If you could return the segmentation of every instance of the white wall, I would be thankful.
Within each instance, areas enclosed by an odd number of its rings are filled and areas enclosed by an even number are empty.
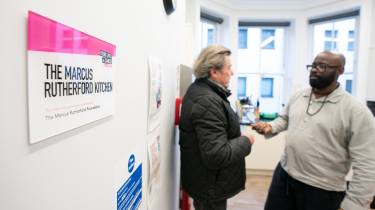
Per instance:
[[[199,25],[200,17],[200,13],[199,0],[190,0],[186,2],[186,10],[185,29],[185,34],[184,32],[185,39],[185,55],[184,64],[191,67],[193,66],[193,62],[197,56],[199,52],[201,42],[200,35],[200,23]]]
[[[149,209],[176,209],[177,205],[179,168],[177,168],[179,159],[174,153],[177,149],[174,137],[174,101],[176,93],[176,67],[183,61],[184,45],[185,0],[178,0],[177,10],[169,16],[164,13],[163,1],[152,1],[146,0],[130,1],[69,0],[61,1],[39,0],[28,1],[18,0],[3,0],[0,7],[1,47],[0,57],[2,62],[0,82],[0,166],[0,209],[9,210],[27,209],[32,210],[105,210],[116,209],[116,189],[114,185],[115,165],[137,146],[142,147],[143,163],[143,198],[142,209],[146,209],[147,198],[146,193],[147,178],[146,143],[149,137],[146,132],[147,124],[147,57],[151,55],[160,58],[164,65],[163,70],[162,116],[160,129],[161,137],[161,187],[157,200]],[[27,66],[27,10],[31,10],[114,44],[117,46],[117,62],[115,76],[115,102],[116,112],[113,116],[100,120],[33,145],[28,145]]]

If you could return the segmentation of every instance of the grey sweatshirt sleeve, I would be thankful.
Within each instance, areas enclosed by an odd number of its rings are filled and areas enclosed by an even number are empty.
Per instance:
[[[361,106],[356,111],[352,112],[351,120],[351,136],[349,144],[349,153],[352,163],[353,175],[346,193],[346,196],[341,204],[341,207],[346,210],[366,210],[368,205],[375,193],[375,120],[370,111],[365,106]]]
[[[298,92],[297,92],[290,98],[287,105],[279,114],[277,118],[271,122],[269,123],[272,127],[272,134],[276,134],[285,130],[288,128],[289,114],[290,104],[292,104],[296,99],[296,97],[302,93]]]
[[[284,110],[283,112],[279,114],[279,115],[276,119],[269,123],[271,125],[272,129],[272,134],[276,134],[287,129],[288,125],[288,116],[286,112]]]

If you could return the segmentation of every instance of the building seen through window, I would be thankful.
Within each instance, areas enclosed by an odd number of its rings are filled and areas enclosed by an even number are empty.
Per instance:
[[[248,37],[247,29],[245,28],[240,28],[239,31],[239,40],[238,45],[239,49],[247,49],[247,45]]]
[[[215,23],[212,23],[207,21],[201,20],[201,48],[203,48],[211,44],[213,44],[217,42],[217,28]]]
[[[273,96],[273,82],[274,78],[270,77],[272,78],[261,78],[261,88],[260,86],[261,96],[263,98],[272,98]]]
[[[214,28],[208,28],[207,33],[207,45],[211,45],[211,44],[215,43],[215,33]]]
[[[238,85],[237,83],[238,89],[238,93],[237,91],[238,97],[246,97],[246,82],[247,78],[245,77],[238,77]]]
[[[355,69],[355,46],[356,40],[355,36],[356,32],[356,25],[357,17],[351,17],[343,19],[335,19],[316,23],[312,24],[313,28],[313,56],[323,51],[330,51],[342,53],[346,57],[346,61],[345,70],[344,74],[339,77],[339,82],[343,89],[350,93],[353,93],[353,85],[355,85],[354,75]]]
[[[261,45],[262,49],[275,49],[275,29],[262,29],[261,32]]]
[[[285,29],[282,27],[258,26],[244,27],[240,26],[238,30],[238,52],[237,63],[238,81],[237,98],[242,99],[248,97],[253,105],[259,100],[259,106],[260,112],[273,113],[280,112],[282,108],[281,104],[283,95],[284,68],[283,69],[284,57],[284,39]]]

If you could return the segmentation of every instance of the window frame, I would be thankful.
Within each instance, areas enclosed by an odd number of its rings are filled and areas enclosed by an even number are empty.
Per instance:
[[[261,109],[265,112],[280,112],[287,99],[286,95],[290,84],[286,83],[286,78],[288,74],[288,69],[284,66],[289,66],[289,62],[286,53],[289,48],[288,42],[290,41],[288,38],[288,34],[294,31],[294,26],[289,21],[279,22],[261,22],[243,21],[239,20],[237,30],[238,34],[240,28],[248,28],[248,49],[241,50],[238,46],[238,55],[244,62],[238,60],[237,63],[238,77],[243,76],[247,77],[247,95],[255,104],[255,101],[259,100]],[[261,44],[261,29],[270,29],[274,30],[274,50],[262,49]],[[273,78],[272,86],[267,94],[268,97],[261,97],[261,77],[269,77]],[[277,61],[276,69],[271,69],[262,63],[267,62],[264,57],[274,53],[281,54],[279,55]],[[250,54],[252,64],[244,60],[248,60]],[[252,30],[252,28],[258,29],[256,31]],[[278,30],[282,28],[282,32]],[[255,52],[257,55],[253,56]],[[251,70],[248,70],[250,66]]]
[[[274,96],[273,92],[274,86],[274,78],[272,77],[261,77],[260,88],[260,97],[263,98],[273,98]],[[270,84],[270,89],[268,93],[265,93],[263,92],[265,88],[264,88],[265,86],[264,85],[266,81],[268,81],[271,83],[266,85],[269,86]]]
[[[237,83],[238,81],[238,86],[239,88],[240,80],[244,80],[241,82],[243,82],[244,88],[242,89],[244,93],[242,94],[241,95],[238,87],[237,90],[237,96],[238,98],[242,97],[246,97],[247,83],[247,77],[243,76],[238,76]]]
[[[219,34],[220,29],[220,25],[224,22],[224,19],[217,15],[212,14],[204,10],[203,12],[201,9],[200,16],[200,44],[202,49],[208,45],[218,43],[220,39]],[[213,40],[210,40],[213,42],[210,42],[209,35],[209,30],[205,31],[204,29],[205,29],[204,23],[205,24],[211,25],[214,28],[213,33]],[[207,38],[207,42],[203,43],[206,39],[204,38]],[[204,37],[204,34],[207,34],[207,37]]]
[[[238,49],[248,49],[248,28],[244,28],[242,26],[242,28],[240,27],[238,31],[239,35],[238,33]],[[241,31],[246,33],[241,36]],[[245,40],[241,40],[241,38],[243,39]]]
[[[276,31],[275,29],[267,28],[261,28],[261,44],[266,40],[270,38],[271,37],[273,37],[273,40],[269,43],[265,44],[267,45],[261,46],[261,49],[272,50],[274,50],[276,48],[275,45],[275,41]],[[266,32],[272,32],[270,36],[265,37],[264,35],[268,35],[267,33],[265,34],[263,33]]]
[[[345,82],[345,90],[350,93],[352,93],[352,89],[353,79],[346,79]],[[350,90],[349,88],[350,86]]]
[[[351,71],[346,71],[341,78],[340,82],[344,82],[349,74],[352,80],[352,95],[355,96],[357,92],[356,90],[356,86],[358,82],[357,79],[358,65],[357,60],[358,62],[358,51],[357,47],[358,39],[358,35],[360,32],[360,9],[354,8],[353,10],[345,12],[339,12],[333,15],[324,16],[319,18],[312,18],[308,19],[308,23],[310,33],[309,34],[309,39],[311,44],[308,44],[308,48],[311,49],[309,55],[311,61],[317,52],[315,52],[315,35],[314,33],[315,27],[321,24],[325,24],[329,23],[334,24],[337,22],[353,19],[354,21],[354,38],[349,38],[348,34],[343,35],[342,33],[337,39],[330,39],[333,41],[337,41],[341,40],[340,43],[336,43],[337,49],[332,51],[336,51],[340,50],[340,52],[345,54],[347,59],[348,57],[344,52],[351,53],[349,57],[353,59]],[[349,45],[348,47],[350,41],[354,41],[353,47],[353,51],[351,51]],[[345,46],[345,41],[342,41],[343,37],[349,39]],[[326,39],[323,42],[323,51],[324,49],[324,42]],[[336,29],[335,25],[332,29]]]

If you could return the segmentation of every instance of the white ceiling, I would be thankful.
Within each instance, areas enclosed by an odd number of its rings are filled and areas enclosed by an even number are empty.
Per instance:
[[[222,5],[229,8],[234,9],[243,10],[266,9],[282,9],[289,10],[302,9],[306,9],[324,5],[331,4],[335,2],[339,2],[344,0],[208,0]]]

